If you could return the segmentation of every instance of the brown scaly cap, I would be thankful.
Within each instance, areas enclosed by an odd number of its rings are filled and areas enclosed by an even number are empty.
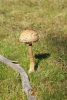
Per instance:
[[[38,35],[35,31],[31,30],[24,30],[21,34],[19,38],[20,42],[29,43],[37,42],[39,40],[39,36]]]

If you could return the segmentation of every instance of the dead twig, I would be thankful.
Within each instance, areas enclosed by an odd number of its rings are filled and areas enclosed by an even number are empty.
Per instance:
[[[0,56],[0,62],[1,62],[6,65],[12,68],[12,69],[20,74],[22,85],[22,87],[26,94],[28,98],[28,100],[37,100],[37,95],[36,97],[35,93],[33,94],[31,93],[31,89],[33,92],[34,90],[33,91],[31,86],[32,85],[30,85],[27,73],[26,73],[22,67],[18,64],[14,63],[14,61],[12,61],[6,58],[1,55]]]

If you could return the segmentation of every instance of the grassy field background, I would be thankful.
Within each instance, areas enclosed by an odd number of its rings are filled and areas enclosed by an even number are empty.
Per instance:
[[[30,82],[32,86],[38,93],[38,100],[67,100],[67,0],[23,0],[0,0],[0,54],[4,56],[9,59],[18,61],[27,73],[29,68],[29,62],[28,47],[29,46],[22,43],[20,43],[19,38],[20,35],[23,30],[28,29],[32,29],[36,31],[39,35],[39,39],[40,38],[38,42],[33,44],[33,51],[35,59],[35,63],[37,68],[36,72],[30,74],[29,76]],[[21,83],[19,74],[15,72],[10,68],[8,68],[4,65],[1,62],[0,65],[0,100],[27,100],[25,93],[23,92],[22,91]]]

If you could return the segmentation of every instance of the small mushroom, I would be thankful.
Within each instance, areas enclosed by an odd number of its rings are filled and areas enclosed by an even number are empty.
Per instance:
[[[33,67],[35,67],[33,54],[32,45],[33,42],[37,42],[39,40],[39,36],[38,35],[35,31],[31,30],[24,30],[21,34],[19,38],[20,42],[25,42],[23,43],[29,44],[29,50],[30,62],[30,66],[29,73],[33,72],[35,68]]]

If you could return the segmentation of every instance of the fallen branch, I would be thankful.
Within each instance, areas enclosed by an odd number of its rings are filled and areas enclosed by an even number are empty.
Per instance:
[[[23,68],[20,68],[22,67],[18,64],[14,63],[14,61],[12,61],[6,58],[1,55],[0,56],[0,62],[1,62],[6,65],[12,68],[12,69],[20,74],[22,85],[22,87],[26,94],[28,98],[28,100],[36,100],[37,99],[36,95],[32,94],[34,93],[32,88],[30,84],[28,79],[28,75],[26,73]]]

